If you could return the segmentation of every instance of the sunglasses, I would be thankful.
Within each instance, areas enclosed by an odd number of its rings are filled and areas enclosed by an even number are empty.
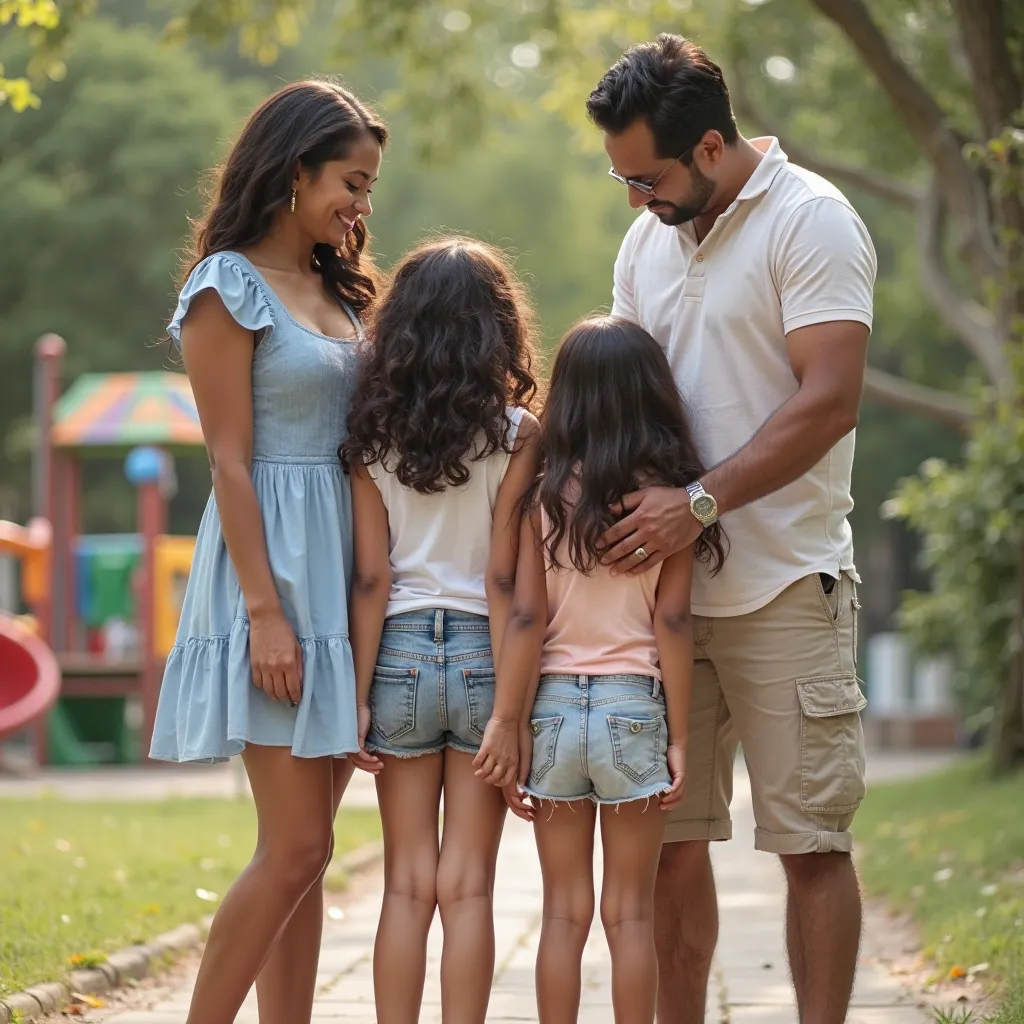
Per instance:
[[[656,197],[656,188],[659,182],[675,164],[690,156],[695,148],[696,144],[690,147],[676,158],[651,182],[646,182],[639,179],[624,177],[613,168],[609,169],[609,174],[614,180],[647,196]]]

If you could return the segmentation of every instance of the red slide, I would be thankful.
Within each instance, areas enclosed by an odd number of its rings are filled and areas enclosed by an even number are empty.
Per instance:
[[[7,616],[0,614],[0,740],[9,734],[25,727],[49,709],[57,699],[60,688],[60,670],[54,654],[48,646]]]

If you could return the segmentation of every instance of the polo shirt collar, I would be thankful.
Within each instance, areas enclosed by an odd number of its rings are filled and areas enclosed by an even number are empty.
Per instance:
[[[750,140],[753,145],[765,154],[754,171],[737,196],[736,202],[752,199],[767,192],[778,173],[789,160],[782,150],[777,137],[761,137]]]

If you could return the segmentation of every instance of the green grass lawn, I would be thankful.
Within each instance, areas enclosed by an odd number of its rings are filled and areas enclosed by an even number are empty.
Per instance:
[[[997,782],[986,777],[983,764],[970,762],[933,777],[873,787],[857,819],[859,866],[866,889],[900,910],[911,911],[920,925],[926,953],[941,976],[985,964],[989,965],[979,973],[1001,992],[1005,1003],[994,1020],[1001,1024],[1024,1024],[1024,776]]]
[[[254,807],[246,800],[175,799],[164,802],[132,803],[87,803],[45,798],[34,800],[0,800],[0,993],[15,991],[35,983],[61,976],[69,967],[69,957],[85,957],[85,961],[212,913],[231,882],[250,859],[256,834]],[[380,824],[376,810],[340,810],[336,827],[336,858],[380,836]]]

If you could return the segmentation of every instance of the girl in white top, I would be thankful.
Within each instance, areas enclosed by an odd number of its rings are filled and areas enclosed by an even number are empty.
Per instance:
[[[352,476],[355,553],[350,613],[361,752],[354,759],[372,771],[383,761],[376,781],[385,842],[385,894],[374,954],[375,1002],[379,1024],[415,1024],[420,1014],[429,926],[437,906],[445,928],[441,972],[443,1016],[467,1024],[484,1023],[493,971],[493,875],[506,806],[500,790],[486,783],[512,782],[499,771],[474,770],[474,761],[494,705],[496,663],[511,606],[520,531],[519,502],[535,476],[537,421],[527,409],[537,389],[532,375],[533,319],[525,294],[498,251],[474,240],[448,239],[423,245],[403,259],[379,308],[349,420],[350,436],[341,450]],[[444,792],[443,836],[439,836],[439,809]]]

